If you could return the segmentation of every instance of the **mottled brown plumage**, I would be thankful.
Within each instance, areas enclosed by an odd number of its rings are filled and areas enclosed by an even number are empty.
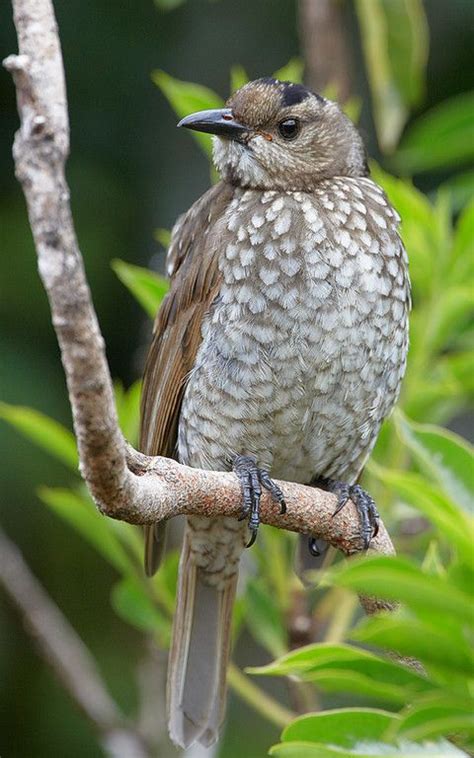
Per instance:
[[[254,536],[258,525],[258,488],[272,485],[259,469],[266,468],[274,478],[309,483],[318,479],[339,493],[341,505],[350,494],[360,507],[363,538],[369,542],[376,512],[369,498],[354,484],[396,399],[405,367],[409,286],[405,253],[398,234],[398,218],[381,189],[368,178],[365,150],[357,131],[336,105],[298,85],[263,79],[245,86],[230,99],[225,110],[196,114],[184,120],[182,125],[215,133],[214,160],[223,180],[196,202],[174,227],[168,259],[171,289],[158,315],[145,375],[142,409],[142,447],[146,453],[174,456],[187,465],[222,470],[237,462]],[[227,518],[212,520],[188,517],[183,548],[168,677],[169,728],[173,741],[185,746],[196,740],[208,745],[216,739],[224,713],[226,668],[229,649],[229,629],[240,555],[248,538],[246,523]],[[147,533],[146,568],[152,574],[158,562],[162,528]]]

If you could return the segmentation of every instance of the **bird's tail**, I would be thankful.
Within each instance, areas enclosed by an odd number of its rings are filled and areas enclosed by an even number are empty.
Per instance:
[[[215,742],[225,714],[226,684],[226,675],[230,646],[232,611],[238,575],[237,568],[231,575],[216,581],[216,573],[196,565],[191,548],[192,534],[187,527],[182,550],[179,572],[176,611],[173,625],[172,640],[168,666],[167,698],[168,712],[168,726],[171,739],[178,745],[186,748],[196,740],[207,747]]]

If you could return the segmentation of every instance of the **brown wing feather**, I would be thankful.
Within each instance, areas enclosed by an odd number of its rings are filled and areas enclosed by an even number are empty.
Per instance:
[[[208,236],[211,226],[223,213],[233,194],[233,188],[221,182],[206,193],[178,221],[174,227],[167,262],[171,281],[170,290],[164,300],[156,317],[152,341],[145,367],[141,405],[140,449],[146,454],[176,457],[178,421],[187,376],[193,367],[197,351],[201,342],[201,327],[203,319],[220,286],[220,276],[218,268],[218,247],[208,244]],[[163,527],[154,525],[145,529],[145,568],[148,575],[156,571],[164,543]]]

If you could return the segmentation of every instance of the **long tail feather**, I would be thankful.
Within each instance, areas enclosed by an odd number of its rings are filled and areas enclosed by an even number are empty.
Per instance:
[[[216,741],[225,710],[226,674],[230,643],[231,618],[237,580],[237,572],[223,584],[211,585],[212,576],[193,562],[190,549],[190,538],[186,532],[181,558],[178,583],[177,607],[173,628],[172,641],[168,667],[167,699],[168,703],[168,723],[171,739],[180,746],[187,747],[197,740],[207,746]]]

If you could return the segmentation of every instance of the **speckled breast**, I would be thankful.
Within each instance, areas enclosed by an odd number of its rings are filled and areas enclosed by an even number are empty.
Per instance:
[[[185,391],[178,436],[180,459],[192,465],[209,468],[226,468],[235,454],[252,453],[275,477],[308,483],[316,474],[350,480],[356,477],[374,443],[381,424],[395,402],[405,367],[409,289],[406,256],[397,231],[398,217],[380,188],[367,178],[343,178],[322,182],[315,193],[238,190],[223,217],[211,232],[223,247],[219,265],[223,279],[220,291],[203,325],[203,340]]]

